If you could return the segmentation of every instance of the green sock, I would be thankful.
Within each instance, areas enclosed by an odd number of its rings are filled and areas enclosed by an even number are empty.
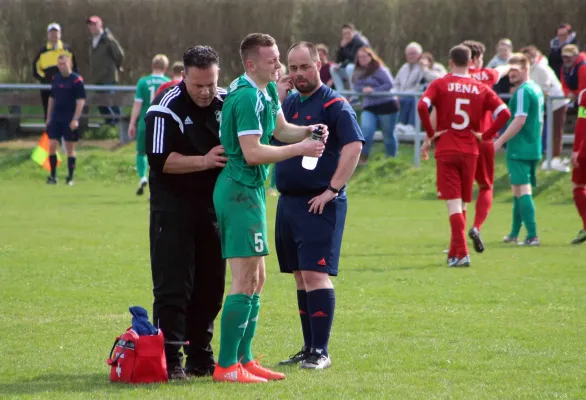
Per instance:
[[[145,178],[146,176],[147,167],[148,163],[147,156],[143,154],[137,154],[136,157],[136,162],[137,172],[140,179]]]
[[[252,296],[244,294],[233,294],[226,297],[223,310],[221,317],[221,328],[220,349],[218,363],[221,367],[226,368],[239,362],[237,357],[239,345],[244,335],[248,323],[251,307]]]
[[[520,209],[519,198],[515,197],[514,196],[513,200],[512,225],[511,232],[508,237],[518,237],[522,224],[522,218]]]
[[[535,212],[535,206],[533,200],[532,195],[528,194],[520,197],[519,202],[522,219],[527,231],[528,238],[532,238],[537,237],[537,229],[536,225]]]
[[[242,359],[240,363],[245,364],[250,361],[254,360],[252,353],[252,341],[254,337],[256,330],[257,326],[260,307],[260,295],[256,293],[252,296],[251,307],[252,305],[251,311],[249,317],[248,324],[243,337],[238,348],[238,358]]]

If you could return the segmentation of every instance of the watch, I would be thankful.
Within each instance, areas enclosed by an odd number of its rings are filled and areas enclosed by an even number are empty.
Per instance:
[[[334,193],[335,194],[339,194],[340,190],[335,188],[330,185],[329,185],[327,189],[328,190]]]

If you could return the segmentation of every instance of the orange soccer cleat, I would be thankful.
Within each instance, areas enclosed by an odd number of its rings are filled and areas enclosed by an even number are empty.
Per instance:
[[[283,380],[287,377],[282,373],[276,372],[262,366],[260,364],[257,360],[253,360],[243,365],[244,370],[248,371],[249,373],[254,375],[258,377],[262,377],[268,381],[275,380]]]
[[[257,376],[252,374],[244,368],[240,363],[237,363],[227,368],[223,368],[217,364],[214,371],[213,376],[213,381],[218,382],[245,383],[265,383],[269,381],[262,377]]]

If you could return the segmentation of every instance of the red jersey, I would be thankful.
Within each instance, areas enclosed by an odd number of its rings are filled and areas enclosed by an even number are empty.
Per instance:
[[[579,158],[586,158],[586,88],[579,93],[577,101],[578,107],[578,118],[575,127],[575,135],[574,139],[573,152],[579,152]]]
[[[496,69],[488,68],[480,68],[470,67],[469,72],[472,78],[481,82],[487,85],[492,88],[500,79],[500,73]],[[492,112],[487,112],[481,124],[481,132],[487,129],[491,124],[493,120],[492,116]]]
[[[168,88],[176,85],[182,81],[182,79],[173,79],[172,81],[166,82],[159,86],[158,90],[156,91],[155,96],[156,96],[161,93]]]
[[[473,132],[484,132],[482,124],[486,112],[492,112],[494,116],[507,107],[491,88],[468,76],[450,74],[444,77],[434,80],[429,86],[421,99],[428,107],[432,105],[436,108],[437,122],[437,131],[447,131],[438,138],[435,153],[435,155],[464,153],[478,155],[478,140]]]

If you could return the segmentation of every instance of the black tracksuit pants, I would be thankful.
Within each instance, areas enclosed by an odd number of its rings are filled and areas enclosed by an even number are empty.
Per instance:
[[[213,322],[221,308],[224,292],[226,265],[221,253],[221,244],[213,207],[199,207],[194,204],[193,208],[198,209],[196,215],[188,215],[176,212],[162,211],[150,211],[150,246],[152,275],[154,288],[153,323],[161,329],[166,341],[189,341],[189,345],[184,347],[184,351],[187,356],[186,368],[205,369],[214,366],[213,352],[210,344],[213,332]],[[165,349],[168,370],[182,363],[181,345],[166,344]]]

